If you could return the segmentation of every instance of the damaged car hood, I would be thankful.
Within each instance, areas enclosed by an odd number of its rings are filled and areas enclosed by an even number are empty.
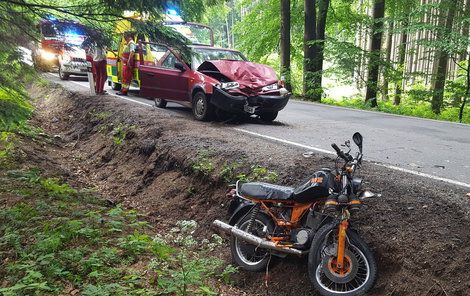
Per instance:
[[[242,88],[247,87],[252,89],[256,89],[276,83],[278,80],[274,69],[268,66],[245,61],[223,60],[214,60],[212,61],[205,61],[198,67],[198,71],[204,72],[205,71],[218,71],[230,80],[238,82]]]

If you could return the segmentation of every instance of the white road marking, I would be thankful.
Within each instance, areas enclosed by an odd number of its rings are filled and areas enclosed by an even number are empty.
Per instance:
[[[431,179],[448,183],[465,187],[470,188],[470,184],[450,179],[440,177],[428,174],[399,167],[382,163],[372,162],[376,165],[384,167],[390,169],[411,174],[418,176],[425,177]],[[291,141],[278,138],[238,128],[232,128],[235,130],[244,133],[252,135],[257,137],[266,139],[302,148],[309,149],[323,153],[337,155],[331,151],[302,144]]]
[[[234,130],[248,134],[267,139],[271,140],[298,147],[316,151],[323,153],[330,154],[336,154],[332,152],[331,151],[302,144],[291,141],[278,138],[266,135],[261,134],[243,129],[239,128],[233,128]]]
[[[380,166],[394,170],[411,174],[423,177],[429,178],[434,180],[441,181],[448,183],[465,187],[470,188],[470,184],[450,179],[440,177],[420,172],[407,169],[381,163],[373,162],[375,164],[379,166]]]
[[[107,96],[108,95],[110,95],[118,98],[124,100],[133,102],[139,104],[152,107],[154,105],[136,100],[133,99],[128,97],[116,95],[108,92]],[[66,82],[70,82],[85,88],[89,89],[89,84],[85,85],[79,82],[69,80],[69,81]],[[49,73],[48,74],[56,77],[60,77],[57,74]]]
[[[285,144],[302,148],[316,151],[322,153],[333,155],[337,155],[334,152],[327,150],[286,140],[254,132],[239,128],[231,128],[234,130],[261,138],[267,139]],[[420,172],[398,167],[391,165],[381,163],[373,162],[376,165],[384,167],[390,169],[411,174],[422,177],[444,182],[451,184],[465,187],[470,188],[470,184],[450,179],[440,177]],[[115,94],[108,94],[117,97],[121,99],[148,106],[152,106],[154,105],[135,100],[127,97],[119,96]],[[69,81],[85,88],[89,88],[89,87],[74,81]],[[49,73],[48,74],[58,77],[59,76],[55,74]]]

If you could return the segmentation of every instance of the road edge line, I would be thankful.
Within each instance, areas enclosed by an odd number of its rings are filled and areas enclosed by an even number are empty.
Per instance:
[[[106,95],[108,95],[119,98],[120,99],[133,102],[139,104],[151,107],[155,106],[154,105],[138,101],[124,96],[121,96],[114,94],[108,92]],[[89,89],[89,86],[86,86],[78,82],[69,80],[65,82],[68,82],[73,83],[82,87],[85,88]],[[55,77],[59,77],[58,75],[51,73],[46,73],[48,74]]]

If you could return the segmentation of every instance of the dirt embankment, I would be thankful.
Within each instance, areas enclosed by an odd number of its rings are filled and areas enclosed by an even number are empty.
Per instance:
[[[132,104],[110,97],[89,97],[67,91],[57,86],[46,88],[31,87],[30,93],[38,102],[34,121],[55,139],[55,144],[40,151],[29,151],[29,155],[45,166],[52,164],[60,166],[69,182],[81,182],[95,187],[105,198],[145,211],[158,229],[164,231],[178,220],[193,219],[200,223],[200,235],[211,234],[210,223],[217,218],[225,219],[225,182],[221,175],[231,178],[227,171],[248,172],[252,165],[261,165],[279,173],[279,183],[287,185],[295,184],[320,167],[333,167],[333,159],[319,155],[308,158],[301,157],[304,151],[239,134],[222,123],[201,123],[167,110],[153,109]],[[365,163],[362,173],[371,189],[383,193],[382,198],[369,202],[370,208],[353,218],[356,227],[369,243],[377,257],[379,268],[378,282],[370,295],[468,295],[470,279],[470,242],[469,206],[463,189],[389,170]],[[317,295],[309,283],[306,271],[306,259],[288,258],[271,267],[269,285],[270,295]],[[265,295],[264,274],[241,272],[236,277],[236,286],[247,295]],[[217,250],[229,262],[228,247]],[[210,171],[208,175],[195,172],[195,163],[203,171]]]

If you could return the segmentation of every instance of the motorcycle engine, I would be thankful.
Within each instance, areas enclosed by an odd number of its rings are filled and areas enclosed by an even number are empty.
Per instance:
[[[291,235],[291,239],[298,247],[307,248],[310,246],[311,239],[313,238],[314,233],[311,229],[305,228],[301,228],[293,230],[292,229]]]

